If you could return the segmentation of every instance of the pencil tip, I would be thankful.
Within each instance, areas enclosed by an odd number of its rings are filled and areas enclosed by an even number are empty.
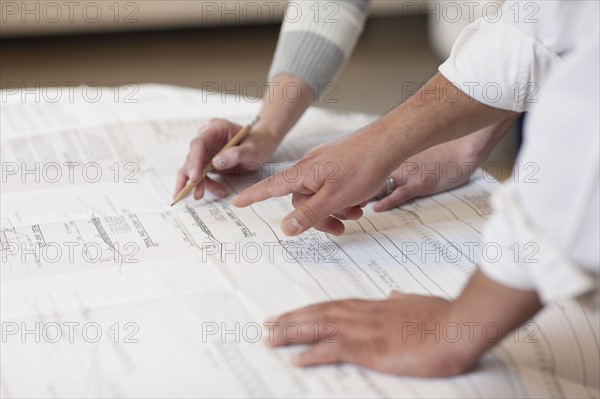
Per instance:
[[[172,207],[175,203],[172,203],[170,206]]]

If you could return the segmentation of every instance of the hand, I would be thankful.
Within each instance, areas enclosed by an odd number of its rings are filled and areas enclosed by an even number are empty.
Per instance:
[[[349,216],[353,218],[363,213],[359,205],[373,197],[381,188],[392,172],[405,160],[431,147],[460,137],[516,115],[514,112],[496,108],[480,103],[465,95],[442,75],[438,73],[415,95],[368,126],[346,138],[327,144],[309,152],[297,165],[296,171],[300,173],[300,178],[287,181],[282,172],[252,187],[233,199],[231,204],[241,207],[276,196],[281,196],[293,193],[293,203],[296,209],[282,220],[282,229],[285,234],[292,236],[299,234],[311,227],[334,234],[343,234],[344,226],[340,219]],[[431,96],[426,93],[436,92],[444,99],[450,98],[444,91],[449,87],[459,94],[456,101],[438,101],[438,96]],[[334,176],[326,174],[328,165],[334,165]],[[311,178],[315,169],[322,172]]]
[[[311,227],[337,235],[344,233],[343,219],[359,219],[362,215],[361,205],[375,194],[391,171],[396,167],[393,160],[397,157],[379,134],[377,123],[349,136],[312,149],[295,165],[294,171],[289,173],[295,178],[288,178],[288,174],[284,171],[249,188],[232,200],[233,206],[244,207],[271,197],[283,196],[292,193],[292,203],[295,209],[282,220],[282,229],[285,234],[292,236],[298,235]]]
[[[190,142],[190,149],[184,164],[178,172],[174,196],[189,182],[200,178],[204,166],[211,161],[214,157],[242,127],[236,124],[223,119],[214,118],[210,120],[208,124],[200,128],[197,137]],[[234,171],[255,170],[270,158],[278,143],[269,132],[261,129],[257,126],[252,131],[238,146],[226,150],[217,158],[213,160],[215,171],[222,173],[230,173]],[[211,178],[207,177],[194,189],[194,197],[197,201],[202,198],[206,189],[221,198],[227,196],[227,187]]]
[[[310,306],[268,320],[265,324],[269,332],[268,344],[276,347],[294,344],[311,344],[310,348],[291,359],[298,366],[338,363],[354,363],[380,371],[393,374],[425,377],[444,376],[462,373],[471,368],[482,354],[494,346],[515,328],[534,316],[543,307],[536,291],[523,291],[507,287],[494,281],[478,270],[471,277],[458,297],[451,302],[440,298],[416,295],[405,295],[394,291],[386,301],[347,300],[330,302]],[[487,333],[486,326],[493,323],[496,328],[492,336]]]
[[[353,363],[386,373],[424,377],[445,376],[464,372],[470,367],[476,358],[464,355],[468,352],[464,342],[450,343],[432,333],[422,335],[423,331],[435,331],[436,325],[441,330],[451,319],[452,303],[440,298],[411,295],[404,295],[394,292],[389,299],[380,301],[356,300],[347,300],[324,303],[306,307],[269,320],[265,324],[269,332],[268,345],[276,347],[297,344],[310,344],[310,347],[292,358],[293,364],[302,367],[324,364],[345,363]]]
[[[394,190],[386,195],[387,187],[382,187],[374,199],[379,199],[373,206],[373,210],[377,212],[383,212],[398,206],[412,199],[432,195],[457,188],[467,183],[477,168],[481,166],[495,145],[506,133],[517,118],[511,118],[500,123],[480,130],[464,137],[434,146],[408,159],[390,175],[394,182]]]

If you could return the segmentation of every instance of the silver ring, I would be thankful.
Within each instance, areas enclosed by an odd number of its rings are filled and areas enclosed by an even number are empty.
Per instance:
[[[386,191],[385,195],[387,196],[391,194],[394,190],[394,181],[393,177],[388,177],[388,178],[386,181]]]

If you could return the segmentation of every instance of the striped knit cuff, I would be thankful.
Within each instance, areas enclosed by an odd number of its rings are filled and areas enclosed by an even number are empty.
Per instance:
[[[270,80],[277,75],[283,73],[289,73],[305,81],[314,89],[318,96],[331,84],[349,57],[363,28],[367,13],[366,8],[368,2],[364,0],[339,0],[330,2],[308,1],[291,1],[288,7],[269,74]]]

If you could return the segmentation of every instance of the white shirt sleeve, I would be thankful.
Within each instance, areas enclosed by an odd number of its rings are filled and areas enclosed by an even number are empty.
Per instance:
[[[600,101],[598,72],[600,68],[599,39],[567,58],[548,84],[547,92],[530,114],[525,131],[525,142],[518,159],[512,179],[495,194],[492,201],[495,212],[484,231],[484,248],[493,249],[492,255],[483,250],[478,263],[486,275],[501,284],[517,289],[537,291],[543,302],[579,296],[590,293],[598,293],[600,266],[600,132],[598,113]],[[499,250],[501,257],[494,255]]]
[[[466,94],[480,102],[494,107],[519,112],[527,111],[533,105],[539,102],[545,90],[545,79],[556,66],[560,64],[563,56],[571,51],[582,39],[589,38],[597,28],[598,5],[597,1],[573,1],[547,0],[545,1],[506,1],[496,15],[483,17],[466,27],[461,33],[455,43],[450,56],[439,68],[440,73]]]

